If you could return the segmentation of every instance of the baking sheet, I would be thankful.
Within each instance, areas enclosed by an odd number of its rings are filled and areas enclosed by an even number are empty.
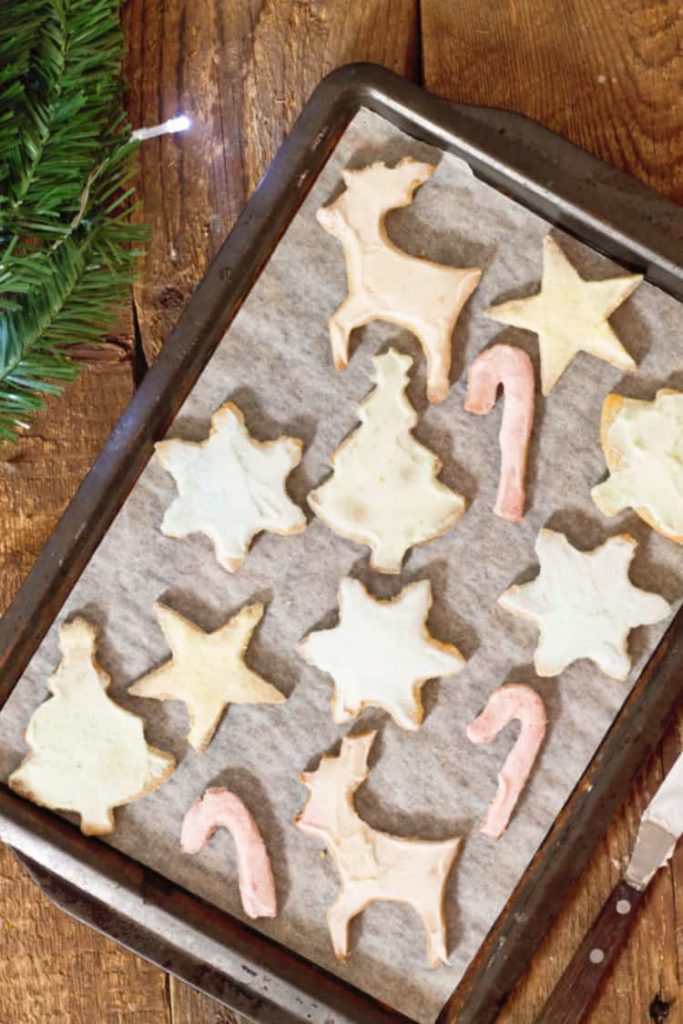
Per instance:
[[[412,552],[400,577],[381,577],[367,569],[366,549],[337,538],[316,519],[297,537],[262,536],[235,577],[219,569],[206,538],[164,539],[157,527],[176,491],[172,479],[151,461],[0,715],[0,775],[4,780],[25,754],[23,733],[33,709],[46,697],[46,679],[57,663],[57,627],[65,618],[81,612],[103,629],[99,660],[113,676],[112,695],[146,717],[148,740],[175,753],[180,766],[167,785],[142,801],[118,810],[113,845],[214,903],[242,917],[231,838],[222,831],[199,856],[183,855],[177,841],[187,805],[209,785],[227,785],[242,795],[255,814],[271,851],[282,912],[274,922],[255,922],[261,930],[420,1021],[432,1021],[457,983],[591,757],[668,623],[632,632],[633,671],[627,685],[607,678],[589,662],[578,662],[557,679],[538,680],[531,666],[537,631],[498,607],[495,600],[511,582],[536,575],[533,539],[543,524],[562,530],[580,547],[589,548],[627,526],[641,542],[631,579],[676,601],[683,588],[683,552],[628,513],[606,521],[590,500],[589,488],[605,474],[598,433],[602,399],[610,389],[649,399],[662,384],[683,385],[678,347],[683,333],[683,307],[652,286],[642,285],[612,320],[641,367],[629,376],[581,354],[546,401],[539,398],[529,471],[529,513],[519,526],[494,517],[501,404],[486,418],[463,412],[466,364],[495,338],[520,344],[538,361],[535,337],[497,325],[480,314],[491,303],[537,290],[545,222],[474,178],[462,161],[416,142],[374,114],[357,115],[181,411],[169,434],[195,440],[205,437],[211,412],[228,398],[241,405],[251,432],[263,440],[290,433],[306,441],[304,461],[289,480],[298,504],[329,473],[329,455],[357,422],[357,405],[370,388],[371,355],[392,344],[416,358],[409,395],[421,415],[416,435],[443,459],[442,481],[467,496],[468,512],[450,533]],[[438,838],[458,833],[467,839],[447,888],[450,964],[435,972],[426,967],[422,926],[407,907],[375,903],[353,925],[351,958],[340,966],[332,956],[324,913],[339,887],[331,859],[291,824],[307,796],[297,777],[346,732],[329,721],[330,680],[298,659],[293,646],[307,631],[335,623],[338,581],[351,572],[380,597],[391,597],[408,581],[428,577],[435,597],[429,626],[436,638],[457,644],[469,661],[460,675],[425,687],[426,721],[418,733],[404,733],[379,711],[366,710],[356,726],[380,725],[368,781],[358,793],[358,810],[373,826],[398,834]],[[315,223],[314,211],[339,189],[340,167],[408,155],[440,164],[411,207],[390,214],[389,233],[405,249],[454,266],[482,266],[485,273],[455,332],[452,391],[442,406],[426,406],[423,357],[413,337],[386,323],[362,329],[347,373],[333,370],[325,322],[347,292],[341,247]],[[126,686],[169,655],[151,606],[159,597],[210,631],[250,600],[265,600],[268,610],[250,649],[250,664],[290,696],[285,705],[231,708],[205,755],[186,750],[184,706],[127,697]],[[469,745],[464,732],[496,685],[528,681],[544,696],[550,720],[549,738],[511,826],[498,844],[478,834],[477,826],[496,787],[496,775],[516,735],[514,726],[489,747]],[[554,232],[574,263],[588,277],[611,276],[616,266],[578,242]]]

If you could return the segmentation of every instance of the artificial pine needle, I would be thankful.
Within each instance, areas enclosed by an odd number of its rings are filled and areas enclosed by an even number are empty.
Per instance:
[[[143,230],[128,223],[135,144],[123,109],[121,69],[123,46],[118,0],[0,0],[0,439],[13,440],[26,426],[26,420],[45,404],[43,396],[58,393],[77,373],[78,346],[99,344],[118,304],[127,298]]]

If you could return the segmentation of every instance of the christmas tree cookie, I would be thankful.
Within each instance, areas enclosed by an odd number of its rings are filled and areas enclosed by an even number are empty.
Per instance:
[[[332,456],[333,474],[330,479],[308,495],[309,505],[328,527],[341,536],[371,547],[371,567],[385,573],[399,573],[404,555],[412,546],[426,542],[446,532],[459,520],[465,509],[464,499],[437,479],[441,466],[439,458],[414,438],[411,432],[417,421],[417,415],[405,394],[412,358],[391,349],[385,354],[374,358],[374,378],[377,385],[360,407],[361,424],[340,446]]]
[[[262,531],[285,535],[297,533],[306,527],[305,515],[288,497],[285,487],[286,477],[300,461],[303,444],[301,440],[284,436],[270,442],[258,442],[250,436],[239,408],[228,401],[213,414],[208,438],[199,444],[171,438],[160,442],[154,447],[160,463],[175,479],[179,494],[165,513],[161,530],[168,537],[183,537],[196,532],[205,534],[213,542],[217,563],[230,572],[235,572],[243,562],[253,538]]]
[[[628,650],[628,635],[633,628],[658,622],[670,615],[671,609],[664,597],[635,587],[629,580],[629,569],[637,547],[637,541],[628,534],[616,535],[589,553],[574,549],[563,534],[543,528],[537,536],[536,549],[540,565],[539,575],[529,583],[512,586],[498,600],[506,610],[529,619],[539,626],[540,638],[534,657],[535,670],[539,676],[556,676],[578,658],[590,658],[608,675],[619,680],[626,679],[631,666]]]
[[[339,588],[339,625],[333,629],[311,632],[297,649],[308,662],[331,675],[336,683],[332,705],[332,719],[338,723],[349,721],[368,705],[382,707],[403,729],[417,729],[424,718],[420,694],[422,685],[429,679],[457,673],[465,662],[457,648],[434,640],[428,632],[426,622],[431,604],[431,587],[427,579],[406,586],[397,597],[389,601],[379,601],[370,595],[358,580],[345,578]]]
[[[642,519],[664,536],[679,543],[683,543],[683,392],[661,388],[652,402],[629,399],[616,394],[608,395],[602,408],[601,439],[610,475],[607,480],[593,488],[591,494],[598,507],[605,515],[612,516],[626,508],[633,508]]]
[[[82,832],[88,835],[105,835],[114,831],[113,809],[137,799],[157,788],[172,774],[176,763],[173,756],[146,744],[142,719],[114,702],[107,694],[110,678],[95,660],[97,629],[82,617],[61,626],[59,640],[63,658],[57,670],[48,681],[51,697],[33,713],[25,736],[31,752],[9,779],[9,785],[14,791],[40,805],[51,809],[74,812],[80,816]]]
[[[642,275],[627,275],[602,280],[586,281],[581,277],[552,237],[547,235],[543,243],[543,277],[541,289],[537,294],[527,298],[511,300],[487,309],[486,314],[496,321],[531,331],[538,335],[540,355],[542,391],[545,396],[549,394],[566,368],[581,350],[624,370],[635,370],[636,363],[626,350],[608,321],[610,316],[631,294],[642,281]]]
[[[155,607],[162,630],[172,651],[172,658],[130,686],[128,692],[135,696],[154,699],[183,701],[186,705],[190,721],[188,741],[199,753],[205,750],[212,738],[226,708],[231,703],[279,703],[285,700],[284,695],[245,664],[244,657],[254,631],[264,612],[263,605],[256,603],[243,608],[225,624],[213,632],[205,633],[197,625],[163,604],[157,603]]]
[[[398,248],[388,236],[384,221],[389,210],[410,204],[416,189],[432,175],[434,166],[405,157],[393,169],[379,162],[358,170],[346,169],[341,173],[347,189],[332,203],[318,211],[317,218],[322,227],[341,242],[344,248],[349,294],[328,321],[335,367],[342,370],[347,366],[350,334],[354,329],[378,319],[398,324],[417,336],[427,358],[427,391],[430,402],[441,402],[448,395],[452,334],[463,307],[480,281],[480,268],[453,268],[411,255]]]

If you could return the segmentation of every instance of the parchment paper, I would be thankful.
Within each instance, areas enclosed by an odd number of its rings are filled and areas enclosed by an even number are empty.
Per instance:
[[[371,354],[392,344],[416,357],[409,396],[422,415],[416,435],[444,460],[443,480],[467,497],[468,513],[450,533],[412,552],[399,578],[369,573],[366,549],[338,538],[315,518],[298,537],[261,536],[237,576],[218,567],[206,538],[164,539],[158,525],[176,490],[172,480],[152,459],[0,716],[0,775],[4,780],[26,752],[23,736],[30,715],[46,695],[46,680],[57,664],[57,625],[80,612],[102,627],[101,662],[113,676],[112,695],[145,717],[149,741],[176,754],[180,765],[171,780],[153,795],[118,811],[113,845],[233,914],[243,917],[237,892],[235,855],[229,835],[221,831],[198,856],[183,855],[177,838],[188,804],[209,785],[228,785],[243,796],[261,826],[272,855],[281,909],[278,919],[256,927],[420,1021],[432,1021],[453,990],[587,764],[668,623],[631,633],[634,667],[628,684],[616,682],[582,660],[555,679],[537,680],[531,667],[536,628],[500,609],[495,599],[514,581],[535,576],[534,537],[543,524],[566,532],[573,543],[587,549],[627,527],[641,541],[631,579],[674,602],[682,592],[683,552],[629,513],[607,521],[590,500],[589,488],[606,473],[598,436],[602,399],[611,390],[651,399],[659,385],[682,386],[683,307],[657,289],[643,284],[612,320],[640,369],[627,377],[603,362],[580,354],[546,401],[539,398],[530,464],[528,513],[520,526],[503,521],[491,513],[498,479],[498,434],[503,401],[485,418],[464,413],[465,366],[496,337],[529,350],[538,370],[536,337],[495,324],[481,314],[489,304],[537,290],[547,223],[474,178],[464,163],[414,141],[375,115],[362,111],[353,122],[180,413],[170,435],[197,440],[205,437],[211,412],[228,398],[239,404],[254,435],[267,440],[286,432],[305,439],[305,458],[291,478],[291,494],[298,503],[329,473],[329,455],[357,422],[357,405],[370,389]],[[393,596],[411,579],[430,578],[435,601],[429,627],[437,638],[457,644],[469,660],[464,672],[425,688],[426,721],[417,734],[402,732],[379,711],[366,711],[358,725],[379,724],[370,777],[357,796],[360,813],[374,826],[394,833],[439,838],[461,833],[467,840],[447,890],[449,966],[434,972],[426,966],[423,927],[406,906],[375,903],[352,928],[352,955],[344,966],[333,958],[324,914],[339,887],[333,863],[292,824],[306,797],[297,775],[337,742],[344,731],[329,720],[332,681],[298,659],[293,646],[309,629],[335,624],[339,579],[354,573],[380,597]],[[453,388],[442,406],[427,407],[423,359],[414,338],[390,325],[378,323],[360,331],[348,371],[339,374],[332,368],[326,322],[347,291],[341,247],[316,224],[313,212],[339,189],[339,169],[381,158],[393,162],[406,154],[440,163],[413,205],[390,215],[389,232],[403,248],[453,266],[483,266],[484,276],[454,334]],[[187,749],[184,706],[130,698],[125,687],[169,655],[151,606],[159,597],[208,630],[217,628],[246,601],[264,600],[268,609],[250,650],[249,663],[290,696],[284,705],[232,707],[203,757]],[[514,726],[490,746],[470,746],[464,731],[496,685],[522,680],[536,687],[547,703],[549,738],[507,834],[496,843],[478,834],[478,824],[496,788],[496,775],[516,735]],[[586,247],[555,231],[568,255],[586,277],[609,276],[620,269]]]

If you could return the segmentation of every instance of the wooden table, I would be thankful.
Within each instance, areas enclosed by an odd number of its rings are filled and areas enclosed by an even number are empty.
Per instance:
[[[18,446],[0,454],[0,600],[6,606],[131,394],[144,354],[151,359],[166,338],[185,302],[318,79],[339,64],[360,59],[381,63],[456,101],[505,107],[528,114],[674,199],[683,201],[683,20],[676,0],[217,0],[130,0],[123,13],[129,48],[130,114],[134,125],[158,123],[182,110],[191,113],[197,123],[191,137],[147,142],[142,157],[139,216],[153,226],[152,240],[131,307],[107,345],[90,360],[79,382],[49,408]],[[235,1016],[53,909],[26,878],[7,851],[0,851],[0,1024],[234,1024]],[[591,1017],[592,1024],[683,1024],[680,959],[683,940],[683,855],[654,881],[634,934]],[[640,809],[678,749],[683,731],[683,716],[614,822],[501,1019],[509,1024],[530,1023],[625,861]]]

